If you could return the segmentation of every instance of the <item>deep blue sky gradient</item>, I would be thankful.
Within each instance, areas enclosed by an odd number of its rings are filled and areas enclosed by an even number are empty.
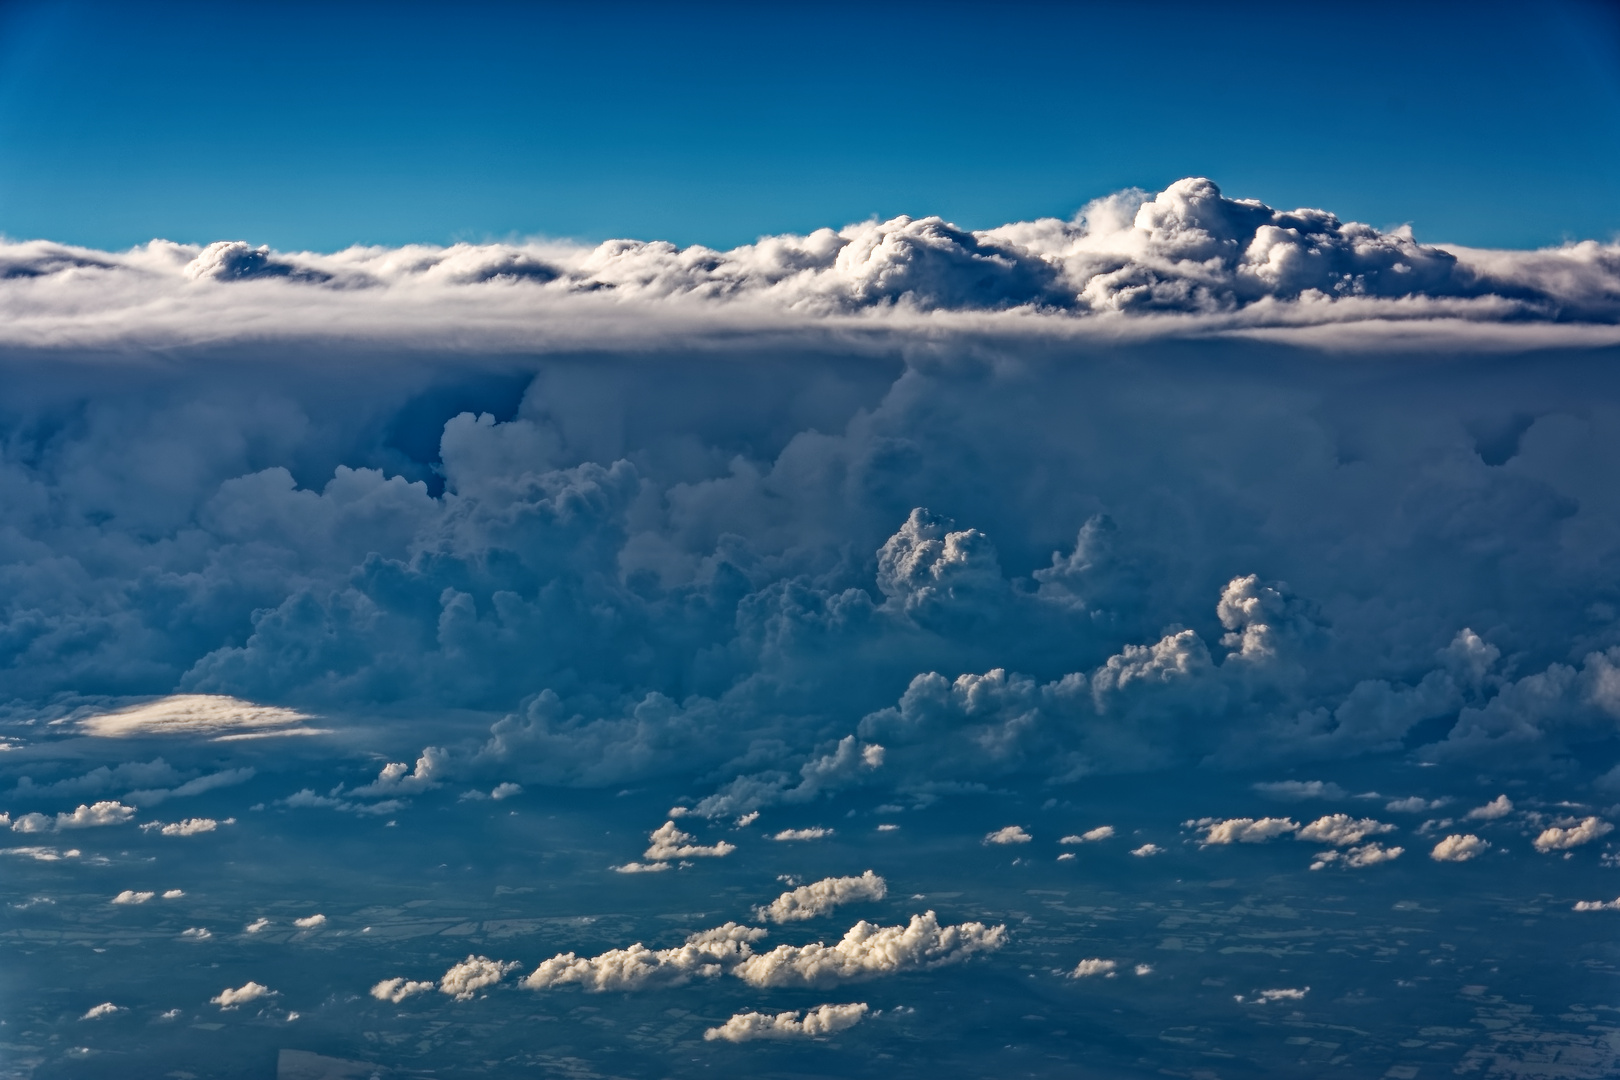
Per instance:
[[[758,236],[893,214],[939,214],[971,227],[1076,210],[1086,199],[1134,184],[1153,189],[1189,173],[1212,176],[1230,193],[1286,206],[1315,205],[1383,227],[1410,221],[1423,240],[1529,247],[1620,232],[1620,15],[1598,4],[1367,4],[1306,11],[1267,5],[630,5],[218,5],[51,3],[0,8],[0,233],[119,248],[159,236],[188,242],[237,237],[287,248],[544,235],[587,239],[632,236],[729,246]]]

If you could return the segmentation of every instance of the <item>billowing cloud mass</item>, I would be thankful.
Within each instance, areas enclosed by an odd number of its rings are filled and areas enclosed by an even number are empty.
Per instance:
[[[1562,825],[1549,826],[1536,837],[1533,844],[1537,851],[1545,853],[1572,849],[1599,839],[1613,831],[1613,825],[1595,816],[1590,816]]]
[[[1109,959],[1089,958],[1080,961],[1073,970],[1069,973],[1069,977],[1079,979],[1099,976],[1114,977],[1119,962]]]
[[[977,954],[992,952],[1002,947],[1008,938],[1006,928],[974,922],[942,926],[933,911],[913,916],[906,926],[881,927],[861,920],[834,946],[815,943],[804,946],[780,945],[768,952],[753,954],[742,961],[732,972],[754,987],[826,986],[908,971],[930,969],[962,962]]]
[[[1514,803],[1504,794],[1498,796],[1485,805],[1470,810],[1466,816],[1470,820],[1496,820],[1506,816],[1514,811]]]
[[[215,831],[221,823],[211,818],[192,818],[170,823],[152,822],[141,824],[142,832],[155,830],[162,836],[181,837],[198,835]]]
[[[1368,836],[1384,834],[1394,831],[1394,826],[1371,819],[1356,819],[1346,814],[1335,814],[1322,817],[1298,829],[1295,839],[1338,846],[1358,844]]]
[[[467,958],[449,968],[441,978],[438,985],[440,992],[459,1001],[470,1001],[479,991],[499,983],[505,975],[521,967],[520,963],[495,961],[486,957],[469,954]]]
[[[1258,326],[1445,317],[1485,321],[1611,321],[1617,316],[1615,247],[1590,241],[1538,252],[1502,252],[1424,245],[1405,230],[1385,232],[1317,210],[1280,211],[1251,200],[1228,198],[1209,180],[1190,177],[1154,194],[1134,190],[1094,201],[1072,220],[1044,219],[971,232],[937,218],[900,218],[775,237],[726,252],[620,239],[592,247],[546,244],[351,249],[333,254],[287,253],[229,240],[202,247],[157,241],[124,253],[108,253],[37,241],[0,246],[5,283],[0,299],[9,342],[105,342],[111,332],[153,340],[194,340],[206,326],[254,325],[276,307],[297,315],[296,328],[360,330],[398,319],[397,333],[481,328],[486,338],[519,337],[571,314],[576,320],[627,312],[787,319],[878,318],[970,313],[1074,323],[1194,315],[1218,326]],[[115,318],[74,323],[91,302]]]
[[[881,876],[868,869],[860,875],[824,879],[784,892],[768,905],[756,908],[755,916],[762,921],[784,923],[808,920],[825,915],[841,905],[862,900],[883,900],[887,894],[887,884]]]
[[[1376,841],[1368,844],[1348,848],[1343,851],[1329,851],[1318,854],[1309,867],[1312,871],[1335,865],[1349,870],[1369,867],[1392,861],[1404,854],[1404,848],[1399,846],[1386,847]]]
[[[723,840],[713,845],[697,845],[692,843],[692,835],[681,831],[672,820],[667,822],[649,834],[650,843],[643,856],[647,860],[660,861],[698,857],[723,857],[735,850],[735,845]]]
[[[1434,846],[1431,852],[1431,859],[1441,862],[1466,862],[1483,853],[1491,847],[1490,842],[1472,834],[1453,834],[1445,837]]]
[[[825,1004],[805,1010],[802,1015],[797,1010],[770,1014],[751,1012],[735,1014],[722,1025],[704,1030],[704,1040],[715,1041],[743,1042],[758,1039],[782,1039],[811,1038],[828,1035],[852,1027],[864,1019],[870,1008],[865,1002],[839,1005]]]

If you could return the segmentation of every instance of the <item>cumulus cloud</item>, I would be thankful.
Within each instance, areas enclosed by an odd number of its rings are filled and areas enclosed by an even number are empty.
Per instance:
[[[1150,842],[1131,850],[1130,855],[1138,857],[1150,857],[1162,853],[1166,850],[1160,846]]]
[[[400,762],[390,763],[384,766],[377,779],[370,784],[353,789],[350,794],[357,796],[416,794],[439,786],[448,763],[448,754],[443,748],[426,747],[413,766]]]
[[[1307,986],[1302,988],[1282,988],[1262,990],[1255,993],[1250,1000],[1257,1004],[1266,1004],[1278,1002],[1293,1002],[1302,1001],[1308,994],[1311,988]],[[1241,1003],[1246,999],[1243,995],[1237,995],[1236,1000]]]
[[[150,822],[141,824],[142,831],[158,831],[160,835],[173,837],[197,835],[215,831],[221,823],[213,818],[192,818],[170,823]]]
[[[370,988],[370,996],[378,1000],[397,1004],[412,996],[434,990],[436,986],[432,981],[414,981],[403,978],[392,978],[380,981]]]
[[[850,929],[840,941],[831,947],[818,943],[802,946],[781,945],[767,952],[747,956],[732,972],[753,987],[823,986],[908,971],[932,969],[962,962],[977,954],[996,951],[1007,942],[1007,928],[974,922],[942,926],[933,911],[912,917],[906,926],[881,927],[863,920]]]
[[[1376,841],[1368,844],[1348,848],[1343,851],[1329,851],[1318,854],[1310,866],[1313,871],[1322,869],[1334,865],[1349,869],[1359,869],[1377,865],[1395,860],[1403,854],[1405,849],[1399,846],[1385,847]]]
[[[244,932],[248,934],[256,934],[261,932],[271,925],[271,920],[265,917],[261,917],[249,923],[244,925]]]
[[[1515,804],[1503,793],[1484,805],[1470,810],[1466,816],[1470,820],[1497,820],[1513,812]]]
[[[199,941],[211,939],[213,935],[207,928],[193,927],[181,931],[179,937],[186,940]]]
[[[610,867],[617,873],[646,873],[667,871],[672,867],[670,862],[652,862],[646,863],[631,861],[626,863]]]
[[[1002,845],[1023,844],[1029,842],[1034,838],[1020,826],[1010,825],[987,834],[982,842],[986,844]]]
[[[1205,845],[1223,845],[1235,843],[1263,843],[1275,838],[1297,832],[1301,828],[1298,823],[1286,818],[1269,817],[1260,819],[1238,818],[1219,821],[1196,823],[1205,828],[1205,834],[1201,842]]]
[[[1061,838],[1060,843],[1066,845],[1092,843],[1111,838],[1116,834],[1113,826],[1104,825],[1094,828],[1079,834],[1068,835]]]
[[[1620,910],[1620,898],[1610,901],[1579,901],[1574,904],[1572,910],[1579,912],[1605,911]]]
[[[1453,834],[1445,837],[1435,845],[1431,852],[1431,859],[1442,862],[1466,862],[1483,853],[1491,847],[1490,842],[1472,834]]]
[[[1090,958],[1081,960],[1069,974],[1069,977],[1074,979],[1102,976],[1111,978],[1115,976],[1118,962],[1110,959]]]
[[[321,927],[328,921],[324,914],[317,913],[306,917],[296,918],[293,923],[297,928],[306,930]]]
[[[121,1007],[111,1002],[105,1002],[89,1008],[80,1020],[95,1020],[123,1011]]]
[[[216,741],[277,735],[321,733],[302,724],[311,716],[290,709],[258,705],[224,695],[202,694],[173,695],[148,703],[88,716],[79,721],[79,728],[89,735],[102,738],[172,737],[208,738]]]
[[[884,879],[870,869],[860,875],[823,879],[783,893],[769,904],[755,909],[755,917],[763,921],[781,923],[809,920],[826,914],[841,905],[862,900],[883,900],[887,894],[887,885]]]
[[[706,1029],[704,1039],[740,1042],[762,1039],[788,1039],[820,1037],[850,1028],[864,1019],[870,1009],[866,1003],[826,1004],[805,1010],[802,1015],[797,1010],[770,1014],[748,1012],[735,1014],[720,1026]]]
[[[1547,853],[1572,849],[1599,839],[1613,831],[1613,825],[1593,815],[1565,825],[1547,827],[1532,842],[1538,852]]]
[[[649,834],[650,843],[642,857],[646,859],[656,861],[702,857],[724,857],[736,850],[736,846],[723,840],[713,845],[697,845],[692,843],[693,836],[679,829],[671,819]]]
[[[222,1011],[234,1009],[244,1004],[278,995],[278,993],[255,981],[250,981],[238,988],[227,988],[211,999],[210,1003],[218,1005]]]
[[[123,890],[112,899],[111,903],[123,905],[140,904],[152,900],[157,893],[150,891]]]
[[[751,944],[766,935],[766,931],[730,922],[720,927],[690,935],[681,946],[656,951],[637,943],[626,949],[616,949],[585,959],[569,951],[544,961],[523,981],[523,985],[536,991],[574,983],[589,992],[625,991],[682,986],[696,978],[716,978],[751,954]]]
[[[460,1001],[469,1001],[481,990],[499,983],[505,975],[521,967],[520,963],[495,961],[486,957],[469,954],[467,958],[449,968],[441,978],[438,985],[440,992]]]
[[[1294,836],[1299,840],[1341,846],[1357,844],[1369,836],[1385,834],[1394,831],[1395,826],[1370,819],[1356,819],[1349,815],[1340,813],[1321,817],[1298,829]]]
[[[59,813],[53,817],[38,812],[21,815],[9,823],[12,831],[23,833],[37,833],[109,826],[128,823],[135,815],[136,809],[114,800],[107,800],[89,804],[82,804],[72,811]]]
[[[796,829],[786,829],[772,835],[771,839],[780,842],[805,841],[822,839],[835,835],[835,830],[819,826]]]

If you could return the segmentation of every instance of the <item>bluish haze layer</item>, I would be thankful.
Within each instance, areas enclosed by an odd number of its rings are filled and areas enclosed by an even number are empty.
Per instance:
[[[1528,252],[1433,246],[1314,210],[1281,211],[1192,179],[1097,200],[1077,215],[972,231],[935,218],[895,218],[720,250],[638,242],[351,249],[331,254],[160,242],[117,253],[43,242],[0,245],[0,736],[2,1076],[1086,1075],[1609,1076],[1620,1064],[1613,985],[1620,871],[1610,823],[1620,811],[1620,384],[1620,251],[1596,241]]]

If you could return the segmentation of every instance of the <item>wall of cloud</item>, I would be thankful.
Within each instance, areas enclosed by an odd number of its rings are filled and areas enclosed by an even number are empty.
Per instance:
[[[1281,212],[1193,181],[1093,202],[1076,218],[969,232],[932,219],[873,222],[719,252],[649,243],[492,245],[288,254],[233,243],[102,253],[29,242],[1,246],[0,661],[10,716],[60,717],[175,692],[229,695],[337,720],[376,717],[451,748],[441,768],[541,783],[603,784],[682,771],[735,776],[714,812],[739,812],[877,775],[911,786],[1203,764],[1218,768],[1396,754],[1468,769],[1534,769],[1612,786],[1620,703],[1620,450],[1613,340],[1620,311],[1620,248],[1591,242],[1539,253],[1447,250],[1312,211]],[[1377,329],[1352,351],[1294,331],[1354,324]]]

